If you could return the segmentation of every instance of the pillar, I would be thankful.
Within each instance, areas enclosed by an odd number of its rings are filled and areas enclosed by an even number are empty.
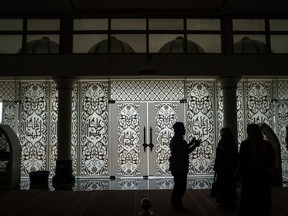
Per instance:
[[[71,151],[71,130],[72,108],[72,92],[75,81],[75,78],[71,77],[55,77],[54,79],[57,85],[58,95],[58,111],[57,134],[58,139],[57,142],[57,155],[55,175],[53,178],[53,187],[58,188],[72,187],[74,186],[75,182],[75,177],[73,174],[72,162]]]
[[[221,85],[221,87],[223,91],[223,110],[224,118],[223,127],[227,127],[231,128],[232,131],[234,136],[235,142],[238,143],[238,139],[237,118],[237,94],[236,96],[237,86],[239,81],[241,77],[237,76],[223,76],[218,79]]]

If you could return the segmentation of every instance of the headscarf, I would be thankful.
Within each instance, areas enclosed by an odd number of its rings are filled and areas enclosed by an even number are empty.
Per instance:
[[[262,131],[260,126],[256,124],[249,124],[247,128],[248,139],[258,139],[262,140],[263,138],[263,136]]]
[[[227,150],[233,156],[238,153],[238,148],[236,144],[234,139],[232,130],[229,128],[225,127],[221,129],[221,131],[223,134],[223,136],[221,138],[221,142],[220,142],[223,148]]]

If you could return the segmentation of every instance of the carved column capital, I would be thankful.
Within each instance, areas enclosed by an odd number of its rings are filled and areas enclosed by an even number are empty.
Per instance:
[[[57,89],[70,89],[72,90],[76,81],[76,77],[64,76],[55,76],[54,78],[53,76],[53,80],[56,82],[57,86]]]
[[[230,76],[226,75],[228,76],[219,76],[217,80],[220,82],[222,90],[223,89],[230,89],[237,88],[238,83],[241,79],[241,76]]]

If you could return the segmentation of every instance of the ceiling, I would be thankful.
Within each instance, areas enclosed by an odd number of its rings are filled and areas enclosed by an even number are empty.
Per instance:
[[[132,0],[105,0],[101,1],[97,0],[50,0],[45,2],[42,0],[0,0],[0,14],[4,16],[8,15],[23,14],[61,14],[66,13],[77,14],[86,14],[99,15],[103,14],[132,16],[139,15],[147,16],[150,15],[160,15],[164,14],[171,15],[183,15],[187,14],[206,15],[244,14],[258,14],[287,15],[288,11],[288,0],[136,0],[138,1]]]

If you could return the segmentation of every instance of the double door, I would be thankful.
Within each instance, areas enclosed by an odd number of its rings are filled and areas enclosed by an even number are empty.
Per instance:
[[[185,122],[184,116],[185,110],[185,103],[173,102],[122,102],[120,103],[110,104],[110,134],[109,138],[110,148],[110,159],[111,175],[120,177],[161,176],[169,176],[169,160],[170,154],[169,143],[174,133],[172,126],[177,121]]]

